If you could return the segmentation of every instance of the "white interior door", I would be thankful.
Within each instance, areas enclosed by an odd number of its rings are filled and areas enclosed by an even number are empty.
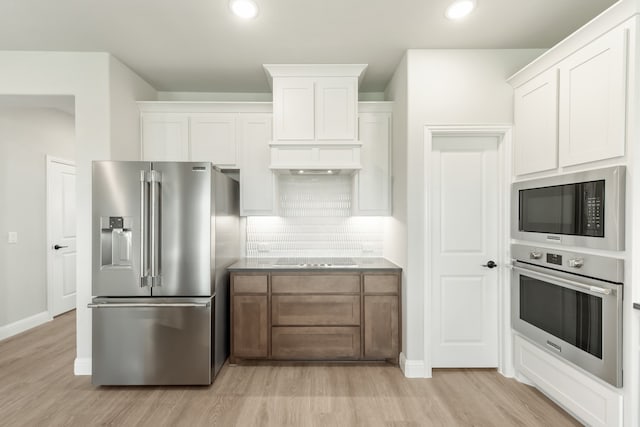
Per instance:
[[[483,267],[490,261],[495,261],[498,253],[498,137],[482,136],[442,136],[433,138],[431,199],[432,259],[432,363],[432,367],[498,367],[498,268]]]
[[[48,247],[48,305],[51,315],[55,316],[75,308],[76,304],[76,177],[75,166],[68,162],[58,160],[48,159],[47,164],[47,201]]]

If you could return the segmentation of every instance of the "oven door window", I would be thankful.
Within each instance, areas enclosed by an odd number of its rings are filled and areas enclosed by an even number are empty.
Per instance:
[[[596,181],[521,190],[519,194],[519,231],[569,235],[580,235],[596,237],[604,237],[604,195],[605,181]]]
[[[532,278],[521,274],[520,279],[520,318],[544,331],[589,353],[602,360],[602,299],[598,297]]]

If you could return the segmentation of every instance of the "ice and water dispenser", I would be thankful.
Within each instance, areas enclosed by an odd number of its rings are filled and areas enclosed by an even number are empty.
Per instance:
[[[110,216],[110,217],[100,217],[101,239],[101,258],[102,260],[101,267],[132,267],[132,231],[133,221],[132,217],[118,217]]]

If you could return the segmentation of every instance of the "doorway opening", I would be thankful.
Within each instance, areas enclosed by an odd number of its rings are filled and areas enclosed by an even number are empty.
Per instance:
[[[49,247],[48,200],[48,159],[73,164],[76,157],[75,124],[75,97],[68,95],[0,95],[0,199],[0,289],[0,339],[11,336],[50,320],[53,316],[62,313],[53,308],[49,272],[49,252],[55,250]],[[66,178],[66,222],[67,234],[75,234],[75,195],[70,180]],[[75,288],[75,264],[67,256],[65,270],[72,271],[66,284],[66,295],[72,294],[70,287]],[[68,299],[74,309],[76,304],[74,295]]]

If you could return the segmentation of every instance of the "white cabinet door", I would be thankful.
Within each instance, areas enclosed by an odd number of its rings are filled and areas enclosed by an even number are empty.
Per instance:
[[[626,56],[628,31],[624,28],[619,28],[608,33],[581,49],[560,63],[560,166],[568,166],[625,155]]]
[[[314,88],[315,84],[313,78],[292,77],[294,78],[278,78],[273,80],[273,104],[275,120],[275,126],[274,135],[276,140],[313,140],[315,135],[314,124]]]
[[[349,77],[326,77],[316,79],[315,95],[316,93],[316,140],[356,140],[357,92],[357,78]]]
[[[558,168],[558,72],[556,68],[552,68],[524,84],[514,90],[514,117],[515,121],[514,136],[514,169],[515,175],[521,175],[554,169]]]
[[[192,115],[190,121],[190,134],[191,154],[190,159],[193,161],[206,161],[225,168],[236,168],[238,163],[238,148],[236,140],[236,124],[238,115],[233,113],[209,113],[211,114]]]
[[[240,210],[242,216],[257,215],[276,215],[276,208],[274,190],[274,173],[269,169],[270,155],[269,143],[272,137],[272,114],[240,114],[240,133],[242,157],[240,176]]]
[[[390,159],[391,124],[391,113],[360,113],[359,118],[359,138],[362,145],[360,152],[362,168],[356,175],[356,201],[354,215],[391,215],[391,182]]]
[[[189,160],[189,120],[188,115],[182,114],[149,113],[141,115],[142,126],[142,160],[151,161],[185,161]]]

